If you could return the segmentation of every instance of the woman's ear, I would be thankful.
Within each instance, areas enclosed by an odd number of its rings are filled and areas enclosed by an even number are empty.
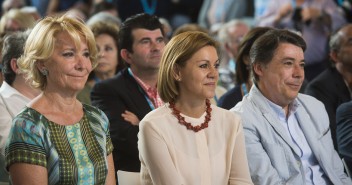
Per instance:
[[[36,65],[39,71],[43,71],[41,70],[46,69],[46,66],[45,66],[43,61],[39,61],[35,62],[38,63]]]
[[[181,81],[182,80],[181,75],[180,69],[179,65],[175,64],[173,69],[172,74],[176,81]]]

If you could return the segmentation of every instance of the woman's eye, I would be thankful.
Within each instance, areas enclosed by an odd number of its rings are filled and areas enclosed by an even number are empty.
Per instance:
[[[213,66],[217,69],[220,67],[220,63],[217,63]]]
[[[90,53],[88,52],[84,52],[83,56],[87,57],[87,59],[90,55]]]
[[[106,46],[105,51],[111,51],[112,49],[112,47],[107,47]]]
[[[202,68],[207,68],[209,66],[207,64],[203,64],[198,67]]]
[[[63,56],[66,57],[70,57],[74,56],[74,53],[72,52],[67,52],[63,53]]]

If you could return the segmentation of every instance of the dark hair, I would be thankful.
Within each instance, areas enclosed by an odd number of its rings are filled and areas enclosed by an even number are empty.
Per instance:
[[[288,43],[300,47],[304,52],[306,48],[306,44],[303,38],[299,35],[298,34],[288,30],[280,29],[273,29],[268,31],[256,40],[250,50],[250,56],[252,68],[253,76],[254,74],[254,79],[253,79],[255,83],[259,80],[258,77],[253,70],[253,64],[255,63],[259,63],[265,65],[266,65],[271,62],[272,59],[277,49],[281,43]]]
[[[249,80],[250,76],[250,68],[245,63],[246,58],[247,56],[249,60],[249,55],[251,47],[257,38],[258,39],[261,35],[274,28],[266,27],[256,27],[252,29],[245,35],[238,48],[238,54],[236,58],[236,84],[240,84],[245,83]]]
[[[164,37],[163,27],[161,23],[160,22],[158,17],[154,15],[150,15],[145,13],[140,13],[142,14],[137,14],[130,17],[125,20],[121,25],[119,33],[119,40],[118,44],[119,58],[120,61],[124,61],[123,60],[120,53],[122,49],[126,49],[130,52],[134,52],[132,50],[132,44],[133,46],[134,39],[132,35],[132,31],[139,28],[144,29],[151,30],[160,29],[161,32]]]
[[[11,60],[14,59],[18,59],[24,52],[24,46],[26,41],[28,37],[28,33],[24,32],[14,32],[5,36],[2,49],[2,61],[3,67],[2,71],[4,78],[5,82],[9,84],[11,86],[16,77],[16,73],[12,70],[11,65]]]
[[[104,11],[115,10],[117,11],[118,9],[115,3],[106,1],[104,1],[94,4],[92,14],[91,12],[91,16],[92,16],[100,12]]]

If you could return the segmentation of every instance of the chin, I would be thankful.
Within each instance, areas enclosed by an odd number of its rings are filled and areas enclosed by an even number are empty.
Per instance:
[[[215,93],[211,93],[213,94],[208,94],[204,97],[207,99],[211,99],[215,97]]]

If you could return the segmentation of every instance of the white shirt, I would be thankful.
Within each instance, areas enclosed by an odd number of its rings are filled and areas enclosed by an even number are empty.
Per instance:
[[[300,152],[300,156],[303,167],[305,173],[305,177],[307,185],[326,185],[330,183],[324,176],[324,171],[320,166],[309,145],[297,119],[295,115],[298,106],[300,106],[297,101],[293,101],[289,108],[289,115],[287,119],[285,113],[284,109],[280,106],[279,106],[268,100],[268,102],[271,107],[276,113],[281,123],[285,128],[293,143],[296,145]]]
[[[28,102],[30,102],[30,99],[26,97],[19,92],[4,81],[1,86],[0,89],[0,182],[4,180],[4,178],[8,178],[6,176],[5,169],[2,168],[6,165],[3,165],[5,156],[5,147],[6,141],[10,131],[12,123],[12,119],[23,109]]]
[[[245,150],[244,135],[240,117],[228,111],[212,105],[211,119],[208,127],[196,133],[191,130],[187,130],[185,126],[180,124],[175,116],[173,115],[168,103],[163,106],[147,114],[140,123],[140,127],[138,147],[140,153],[141,167],[141,181],[143,185],[160,185],[164,184],[173,185],[203,185],[252,184],[249,172],[248,164]],[[206,112],[199,118],[194,118],[183,115],[186,121],[191,123],[193,126],[203,124]]]

